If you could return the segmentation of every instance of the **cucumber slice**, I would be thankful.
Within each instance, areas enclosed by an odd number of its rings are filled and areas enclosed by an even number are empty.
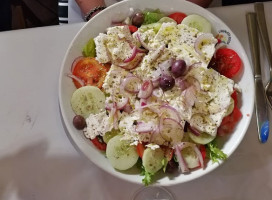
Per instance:
[[[150,148],[146,148],[144,151],[142,159],[142,163],[146,171],[150,173],[155,173],[160,170],[163,166],[162,161],[164,158],[164,151],[160,148],[156,148],[158,149],[153,150]]]
[[[171,22],[177,24],[177,22],[173,19],[169,17],[165,17],[161,18],[158,22],[159,23],[166,23]]]
[[[184,159],[186,163],[188,168],[195,168],[199,166],[199,160],[196,153],[192,147],[188,147],[184,148],[181,152],[182,156]]]
[[[233,112],[234,106],[234,102],[233,98],[231,98],[231,102],[229,107],[228,108],[227,112],[226,112],[225,116],[227,116]]]
[[[92,112],[92,114],[96,114],[100,112],[105,106],[105,96],[103,92],[98,88],[93,86],[85,86],[78,89],[72,94],[71,101],[71,106],[73,110],[77,115],[81,115],[82,116],[86,119]]]
[[[105,135],[103,135],[103,141],[106,143],[108,143],[110,139],[111,139],[115,136],[121,133],[120,132],[120,131],[116,129],[112,129],[111,131],[105,133]]]
[[[189,15],[183,19],[182,24],[184,24],[190,27],[198,29],[200,32],[209,33],[211,33],[211,23],[205,18],[199,15],[193,14],[191,15]]]
[[[192,140],[196,143],[198,144],[202,144],[204,145],[210,142],[215,139],[216,136],[213,136],[204,132],[203,132],[198,136],[197,136],[193,133],[189,131],[188,132],[189,136],[191,139]]]
[[[136,149],[136,147],[131,145],[130,144],[129,142],[125,140],[121,140],[121,138],[124,136],[120,135],[117,135],[108,141],[106,151],[106,155],[110,162],[113,167],[118,170],[126,170],[134,166],[137,162],[139,156],[138,155]]]

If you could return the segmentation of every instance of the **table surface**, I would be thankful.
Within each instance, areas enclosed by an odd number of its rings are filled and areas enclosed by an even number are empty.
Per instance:
[[[1,96],[0,113],[0,199],[11,200],[55,200],[94,199],[98,200],[113,199],[130,199],[133,193],[142,186],[126,182],[110,175],[97,167],[77,151],[69,140],[62,124],[58,101],[58,79],[62,60],[70,42],[84,23],[77,23],[68,25],[45,27],[0,33],[0,48],[1,62],[0,85]],[[272,138],[265,144],[260,144],[257,138],[256,118],[253,116],[247,133],[241,144],[231,157],[221,166],[207,175],[190,182],[166,188],[179,199],[228,200],[240,200],[271,199],[272,191]],[[240,40],[250,58],[250,54],[245,17],[245,13],[254,9],[253,4],[235,6],[211,8],[209,10],[219,17],[230,27]],[[272,36],[272,2],[266,2],[265,8],[269,32]],[[261,56],[266,68],[267,62],[263,55]]]

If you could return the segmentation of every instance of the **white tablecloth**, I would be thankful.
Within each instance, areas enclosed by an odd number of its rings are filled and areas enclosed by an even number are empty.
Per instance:
[[[61,119],[58,102],[58,80],[61,63],[69,44],[72,39],[84,23],[77,23],[69,25],[55,26],[5,32],[0,33],[0,53],[1,57],[0,90],[1,94],[0,113],[0,200],[73,200],[78,199],[82,200],[91,199],[97,200],[124,199],[130,199],[131,195],[141,186],[118,179],[101,170],[79,153],[70,142],[65,132]],[[166,188],[179,199],[193,200],[197,199],[208,200],[270,200],[272,195],[272,135],[267,144],[260,144],[257,138],[256,123],[256,118],[253,116],[249,129],[242,143],[230,158],[222,166],[205,176],[190,182]],[[245,11],[253,11],[253,5],[229,6],[209,9],[215,14],[225,21],[239,38],[250,56],[245,17]],[[264,3],[270,36],[272,35],[272,2]]]

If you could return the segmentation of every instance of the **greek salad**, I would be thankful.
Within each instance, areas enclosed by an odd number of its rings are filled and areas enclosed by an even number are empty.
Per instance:
[[[75,128],[81,130],[97,149],[104,152],[110,163],[116,170],[124,171],[139,165],[142,171],[144,185],[148,185],[155,181],[155,174],[159,172],[170,173],[177,171],[185,174],[204,167],[208,161],[218,162],[227,158],[226,154],[219,149],[216,144],[216,139],[232,133],[242,116],[238,106],[241,91],[232,78],[238,74],[242,65],[239,55],[233,50],[222,44],[212,32],[212,24],[205,18],[197,14],[189,14],[178,12],[167,14],[157,10],[138,10],[121,22],[115,23],[104,32],[89,40],[83,48],[82,55],[74,60],[69,76],[72,80],[76,88],[71,98],[71,106],[75,114],[73,121]]]

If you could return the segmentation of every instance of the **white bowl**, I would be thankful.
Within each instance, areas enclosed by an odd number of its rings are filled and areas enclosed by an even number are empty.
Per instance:
[[[81,55],[82,48],[89,38],[97,36],[100,32],[104,32],[106,28],[110,26],[112,21],[117,21],[125,18],[130,12],[130,8],[139,9],[159,9],[164,12],[169,13],[176,11],[183,12],[187,14],[191,14],[195,13],[203,16],[209,20],[212,24],[214,33],[222,32],[220,33],[225,36],[225,41],[229,43],[228,46],[238,52],[243,62],[243,69],[239,78],[234,81],[238,82],[242,90],[242,100],[240,108],[243,116],[236,129],[231,135],[220,140],[220,145],[225,153],[229,156],[233,153],[240,143],[246,132],[250,122],[254,105],[254,90],[252,70],[248,59],[244,49],[232,31],[217,17],[205,9],[196,5],[186,1],[176,0],[129,0],[117,3],[100,12],[81,28],[71,43],[66,53],[62,66],[59,79],[59,100],[62,116],[70,137],[75,144],[91,161],[104,170],[115,176],[128,181],[141,184],[143,177],[139,175],[139,171],[135,170],[130,170],[126,173],[115,170],[111,165],[105,155],[98,151],[89,140],[84,137],[82,132],[75,129],[72,123],[74,115],[70,105],[70,98],[75,89],[73,82],[66,75],[70,70],[71,65],[74,59]],[[213,163],[209,161],[205,169],[199,169],[185,175],[180,173],[174,174],[170,177],[164,174],[158,174],[155,184],[165,186],[173,185],[193,180],[210,172],[216,168],[222,163]]]

